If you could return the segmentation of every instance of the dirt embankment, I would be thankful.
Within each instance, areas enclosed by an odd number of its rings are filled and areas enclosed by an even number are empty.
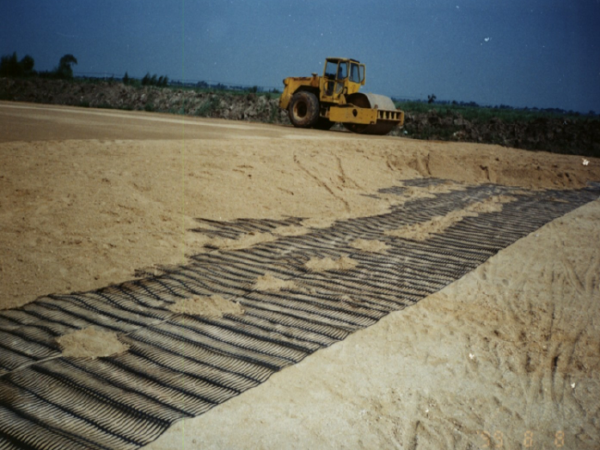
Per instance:
[[[592,157],[585,166],[581,157],[528,152],[479,144],[429,142],[397,138],[350,139],[352,134],[326,133],[330,138],[324,147],[321,132],[290,129],[286,138],[260,138],[261,126],[251,124],[243,137],[234,139],[186,140],[183,148],[181,140],[64,140],[0,143],[0,274],[0,309],[19,306],[46,294],[94,289],[132,279],[139,269],[160,273],[159,265],[182,264],[186,255],[218,249],[243,248],[284,235],[298,235],[307,227],[328,227],[335,219],[377,215],[402,202],[456,188],[454,184],[425,188],[407,188],[403,197],[378,190],[400,185],[402,179],[433,177],[469,184],[494,183],[537,189],[583,188],[589,180],[600,181],[600,160]],[[303,217],[302,226],[246,235],[236,239],[212,238],[192,230],[199,228],[198,218],[222,222],[239,218],[280,219],[287,217]],[[73,123],[102,123],[102,129],[110,130],[111,122],[104,122],[84,108]],[[150,121],[157,130],[167,129],[168,122]],[[434,227],[447,225],[448,221],[440,221],[421,231],[424,235]],[[48,110],[46,117],[60,113]]]
[[[0,80],[0,99],[6,100],[113,109],[140,110],[269,123],[289,123],[287,113],[279,108],[276,94],[257,95],[250,93],[233,94],[220,91],[210,92],[149,86],[137,87],[117,82],[91,82],[37,79],[4,79]],[[403,129],[394,130],[391,134],[427,140],[459,141],[497,144],[508,147],[600,157],[600,120],[586,118],[577,119],[557,117],[505,122],[498,118],[486,120],[467,120],[457,113],[440,114],[433,110],[425,113],[415,113],[407,112]]]

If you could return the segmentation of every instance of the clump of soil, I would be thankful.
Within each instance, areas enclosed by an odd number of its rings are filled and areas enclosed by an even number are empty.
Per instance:
[[[383,242],[376,240],[372,240],[358,239],[351,242],[350,245],[355,248],[361,250],[368,252],[379,253],[384,253],[391,247]]]
[[[481,213],[490,212],[498,212],[502,211],[502,204],[513,202],[517,199],[515,197],[502,195],[491,197],[483,201],[474,203],[468,206],[464,209],[471,212]]]
[[[346,256],[343,256],[336,260],[328,257],[322,258],[312,258],[304,265],[310,270],[316,272],[321,272],[335,270],[350,270],[354,268],[358,265],[358,262]]]
[[[467,217],[476,217],[478,213],[491,212],[498,212],[502,210],[502,204],[517,200],[513,197],[500,195],[489,198],[481,202],[474,203],[461,210],[453,211],[444,216],[436,216],[428,221],[406,226],[399,229],[386,231],[385,234],[391,236],[420,241],[424,241],[444,231]]]
[[[309,232],[309,229],[301,226],[282,226],[274,229],[272,233],[281,236],[298,236],[303,235]]]
[[[239,239],[216,238],[211,240],[207,245],[208,246],[214,247],[225,250],[235,250],[248,248],[258,243],[269,242],[277,239],[277,237],[270,233],[263,233],[251,232],[241,236]]]
[[[274,292],[277,292],[284,289],[288,290],[296,288],[296,286],[293,280],[285,280],[277,278],[272,275],[268,273],[264,275],[259,277],[258,277],[254,287],[255,290]]]
[[[329,218],[324,218],[317,217],[313,218],[309,218],[302,221],[302,227],[314,228],[318,229],[331,227],[335,221],[335,219]]]
[[[62,336],[56,339],[62,350],[62,355],[66,357],[84,358],[95,359],[99,357],[106,357],[118,355],[125,352],[129,349],[129,345],[122,343],[118,338],[116,333],[97,329],[92,327],[88,327]]]
[[[195,315],[214,318],[221,318],[224,314],[243,315],[245,310],[237,303],[225,299],[217,294],[209,297],[201,296],[194,296],[190,298],[180,299],[168,308],[173,312],[189,315]]]

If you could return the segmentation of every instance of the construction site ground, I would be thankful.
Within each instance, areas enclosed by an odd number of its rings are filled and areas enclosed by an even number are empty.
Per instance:
[[[378,260],[392,279],[405,250],[416,254],[445,236],[454,244],[448,258],[465,258],[455,280],[418,274],[421,296],[371,320],[371,316],[344,337],[275,371],[256,386],[193,417],[176,420],[168,430],[155,431],[148,449],[197,448],[598,448],[600,441],[600,209],[597,186],[600,179],[600,160],[479,144],[421,141],[403,138],[362,136],[340,131],[297,130],[292,127],[148,113],[0,102],[0,311],[0,331],[19,333],[23,307],[49,304],[75,292],[87,293],[134,280],[149,280],[187,266],[204,270],[221,258],[220,274],[236,264],[237,251],[257,260],[264,248],[280,250],[280,283],[296,281],[301,295],[316,296],[337,283],[352,284],[351,274],[366,266],[378,273]],[[103,356],[90,354],[86,360],[50,351],[21,365],[9,361],[0,374],[0,392],[29,392],[27,374],[47,360],[50,373],[64,361],[92,365]],[[226,298],[259,304],[260,282],[273,281],[253,267],[220,291]],[[28,409],[26,395],[1,402],[0,430],[7,433],[10,415]],[[475,242],[477,259],[455,239],[476,226],[497,243]],[[138,429],[122,448],[134,448],[146,442]],[[335,311],[363,310],[351,299]],[[369,279],[364,277],[356,290],[368,296]],[[9,429],[15,439],[25,439],[26,430]],[[16,341],[1,340],[0,355]],[[392,303],[393,294],[382,288],[381,297]],[[496,234],[492,224],[511,221]],[[408,279],[402,289],[419,290]],[[60,442],[44,435],[39,442]],[[168,312],[187,316],[185,308]],[[385,218],[385,231],[374,218]],[[524,214],[522,229],[515,211]],[[276,289],[294,290],[283,284]]]

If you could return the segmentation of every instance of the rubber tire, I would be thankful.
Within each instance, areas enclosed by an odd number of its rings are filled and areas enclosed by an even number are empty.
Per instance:
[[[335,123],[326,118],[320,117],[319,118],[314,126],[315,129],[324,130],[328,130],[332,128]]]
[[[310,128],[315,126],[319,118],[319,102],[317,98],[313,93],[306,91],[301,91],[294,94],[288,108],[288,111],[290,120],[295,127],[302,128]]]

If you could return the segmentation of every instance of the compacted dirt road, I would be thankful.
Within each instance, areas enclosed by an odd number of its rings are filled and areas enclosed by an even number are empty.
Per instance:
[[[403,310],[392,312],[376,323],[277,372],[265,382],[195,418],[180,420],[149,446],[153,449],[195,448],[598,448],[600,442],[600,207],[597,191],[588,191],[581,208],[567,207],[571,197],[561,191],[582,189],[600,180],[600,160],[474,144],[430,142],[390,137],[364,137],[342,132],[322,132],[277,126],[142,113],[0,102],[0,308],[5,309],[0,331],[19,333],[19,326],[7,324],[23,317],[20,308],[43,296],[84,292],[154,275],[206,258],[280,245],[317,233],[331,233],[330,243],[344,242],[344,225],[394,213],[404,225],[382,230],[378,239],[348,241],[362,254],[386,255],[404,262],[402,250],[430,244],[453,228],[489,214],[507,212],[524,198],[545,199],[549,209],[569,211],[509,245],[472,270],[467,268],[456,281]],[[334,282],[358,268],[351,258],[305,263]],[[460,208],[427,216],[427,207],[461,192],[476,193],[491,188],[489,196],[461,204]],[[12,393],[28,369],[9,361],[1,377]],[[11,412],[27,409],[27,394],[1,404]],[[240,219],[252,219],[257,229],[230,230]],[[420,201],[419,219],[401,216]],[[190,311],[179,305],[173,312],[184,316]],[[79,360],[53,353],[50,358]]]

